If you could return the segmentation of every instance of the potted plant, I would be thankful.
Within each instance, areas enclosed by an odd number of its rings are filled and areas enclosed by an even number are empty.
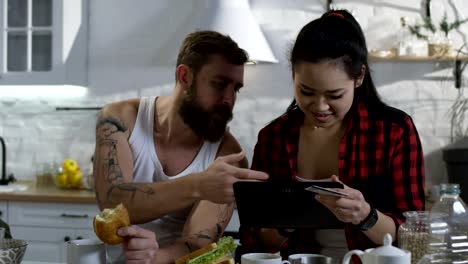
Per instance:
[[[449,21],[447,13],[445,13],[441,20],[435,25],[431,16],[431,0],[424,0],[423,3],[423,10],[425,11],[425,15],[423,17],[422,23],[417,23],[413,25],[408,26],[410,32],[418,38],[428,41],[428,48],[429,56],[441,56],[450,55],[453,51],[453,45],[449,37],[449,33],[453,30],[457,29],[464,23],[468,22],[468,19],[464,19],[462,20],[456,19],[453,21]]]

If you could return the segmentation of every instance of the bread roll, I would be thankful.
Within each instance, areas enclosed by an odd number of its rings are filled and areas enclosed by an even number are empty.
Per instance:
[[[130,220],[128,212],[124,205],[121,203],[114,208],[109,208],[105,209],[99,214],[95,216],[93,224],[94,228],[94,231],[99,239],[105,243],[111,245],[115,245],[123,242],[123,238],[117,234],[118,229],[122,227],[130,226]]]

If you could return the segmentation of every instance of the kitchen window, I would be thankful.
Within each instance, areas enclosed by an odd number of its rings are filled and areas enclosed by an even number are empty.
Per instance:
[[[7,40],[6,51],[6,72],[13,72],[50,71],[52,67],[52,50],[53,28],[53,21],[52,17],[53,9],[53,5],[52,0],[8,0],[7,13],[7,24],[5,28],[5,32]]]
[[[87,0],[0,0],[0,84],[38,85],[43,84],[83,84],[87,74],[86,64],[87,50]],[[77,74],[82,76],[73,76]]]

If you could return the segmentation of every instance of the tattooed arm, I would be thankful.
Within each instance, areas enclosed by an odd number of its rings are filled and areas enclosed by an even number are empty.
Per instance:
[[[133,183],[133,157],[128,140],[136,118],[138,100],[133,100],[109,105],[102,109],[98,117],[96,129],[96,144],[93,173],[95,181],[97,201],[101,209],[114,206],[122,201],[129,210],[132,224],[137,224],[150,221],[168,213],[188,206],[197,201],[193,182],[189,178],[181,180],[177,179],[170,181],[158,183]]]

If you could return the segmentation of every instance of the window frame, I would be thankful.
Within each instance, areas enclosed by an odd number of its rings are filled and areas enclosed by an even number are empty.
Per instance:
[[[28,0],[28,20],[26,30],[28,36],[27,40],[28,46],[28,67],[27,71],[7,71],[7,45],[8,37],[7,22],[8,0],[0,0],[0,31],[0,84],[19,84],[23,85],[44,84],[63,84],[65,81],[65,68],[63,56],[63,15],[64,11],[63,4],[63,0],[52,0],[52,24],[50,28],[52,36],[51,59],[51,71],[31,71],[32,63],[31,64],[32,54],[32,33],[34,29],[39,29],[43,27],[32,27],[32,7],[31,5],[34,0]]]

